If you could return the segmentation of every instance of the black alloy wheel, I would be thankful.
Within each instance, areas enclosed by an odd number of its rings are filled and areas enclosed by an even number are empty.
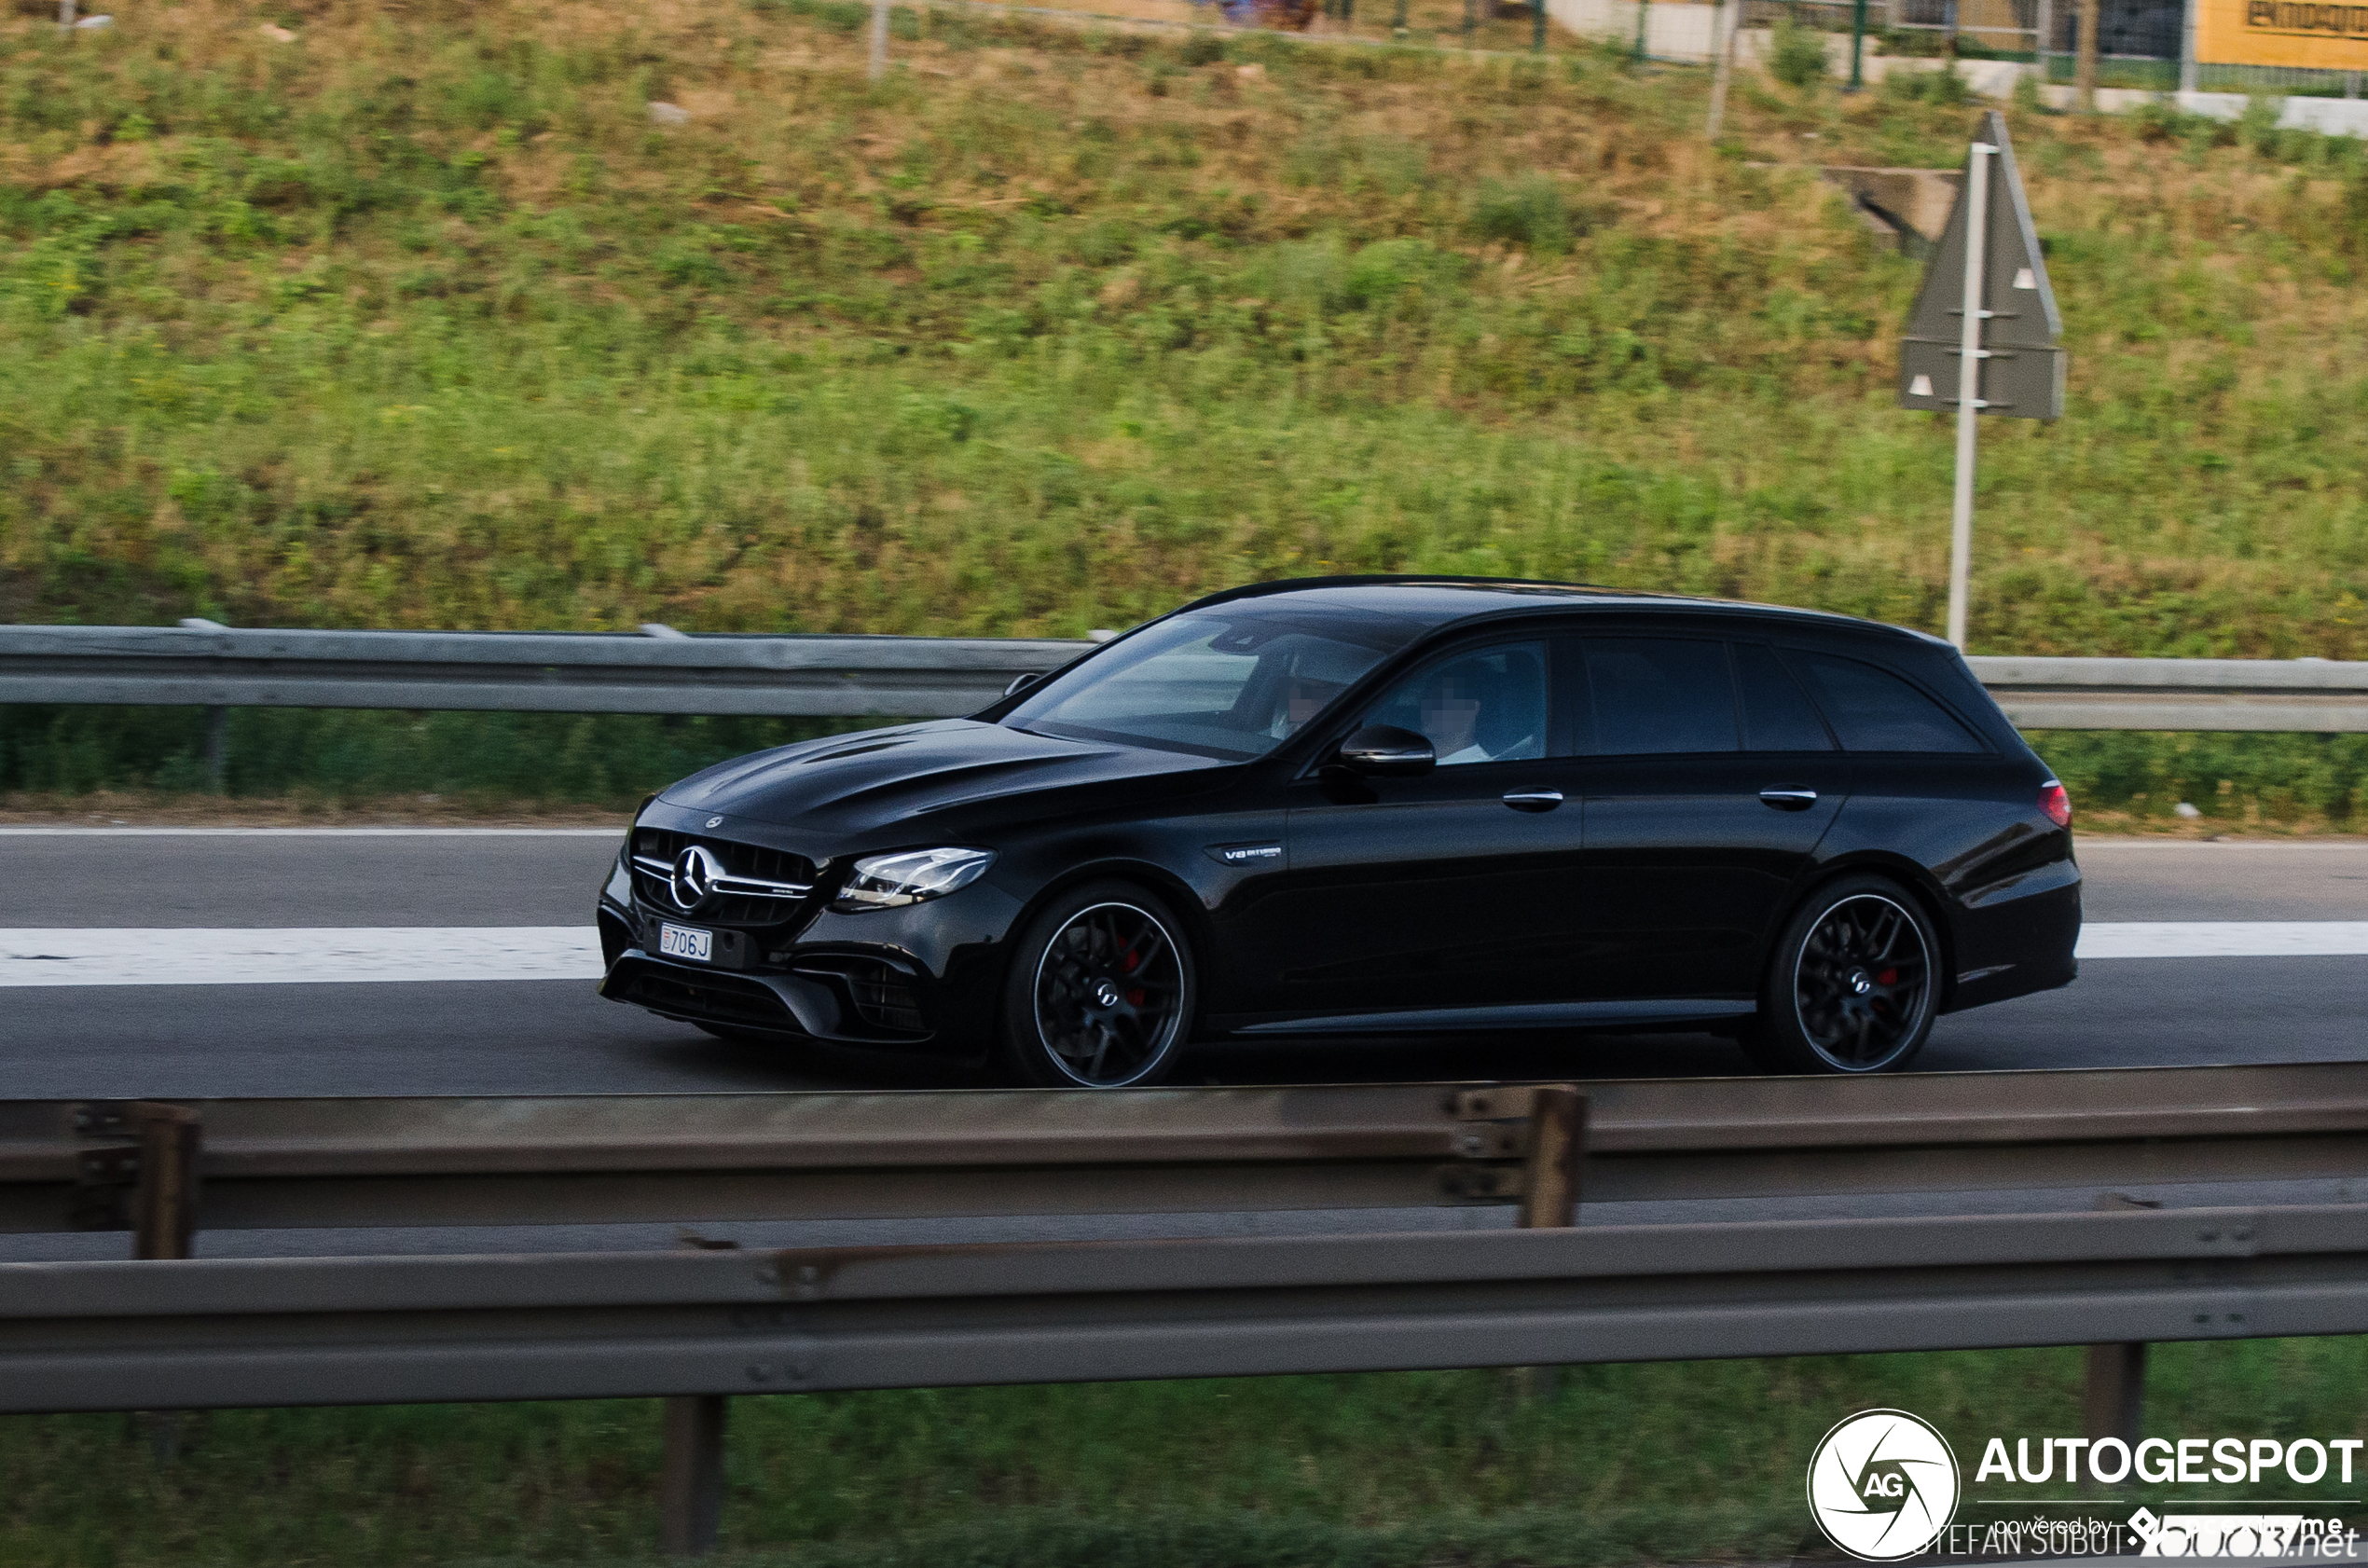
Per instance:
[[[1103,884],[1071,891],[1036,917],[1015,950],[1006,990],[1005,1051],[1008,1065],[1023,1082],[1048,1087],[1113,1088],[1153,1083],[1165,1074],[1189,1032],[1193,997],[1191,954],[1179,938],[1177,921],[1157,899],[1125,885]]]
[[[1924,1044],[1936,1014],[1939,945],[1931,923],[1913,897],[1883,877],[1851,877],[1822,889],[1789,922],[1778,944],[1762,994],[1756,1028],[1745,1042],[1763,1066],[1774,1071],[1809,1074],[1861,1074],[1897,1069]]]

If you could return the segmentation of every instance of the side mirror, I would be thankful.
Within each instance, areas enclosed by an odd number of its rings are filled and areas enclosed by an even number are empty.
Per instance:
[[[1024,672],[1012,678],[1004,690],[1003,695],[1007,697],[1015,695],[1042,680],[1042,672]]]
[[[1416,777],[1430,773],[1437,762],[1432,743],[1420,734],[1395,726],[1376,725],[1358,730],[1343,740],[1336,758],[1337,764],[1367,777]]]

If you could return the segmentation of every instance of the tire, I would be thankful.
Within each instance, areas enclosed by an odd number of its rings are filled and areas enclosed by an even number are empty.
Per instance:
[[[1052,1088],[1117,1088],[1150,1085],[1165,1078],[1189,1038],[1197,997],[1193,956],[1180,923],[1162,900],[1131,884],[1103,881],[1064,892],[1031,920],[1014,944],[1004,988],[1000,1062],[1005,1076],[1023,1085]]]
[[[1765,1071],[1806,1075],[1862,1074],[1899,1070],[1921,1050],[1936,1016],[1943,955],[1935,928],[1917,900],[1895,883],[1877,875],[1856,875],[1822,887],[1795,913],[1779,938],[1760,993],[1758,1016],[1740,1043]]]

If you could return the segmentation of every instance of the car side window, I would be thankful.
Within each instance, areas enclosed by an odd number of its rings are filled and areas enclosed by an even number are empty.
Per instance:
[[[1770,647],[1759,644],[1737,643],[1732,645],[1743,722],[1743,750],[1755,752],[1831,751],[1835,743],[1818,713]]]
[[[1408,678],[1387,692],[1360,720],[1362,725],[1391,725],[1423,734],[1431,741],[1439,766],[1542,758],[1546,753],[1548,714],[1546,646],[1531,640],[1453,653]]]
[[[1589,639],[1584,648],[1588,693],[1592,710],[1592,751],[1604,755],[1732,752],[1738,750],[1737,704],[1726,644],[1713,640],[1642,639]]]
[[[1824,714],[1847,750],[1924,753],[1978,753],[1987,750],[1979,739],[1946,709],[1901,678],[1869,664],[1838,655],[1795,653],[1789,657],[1804,676]]]

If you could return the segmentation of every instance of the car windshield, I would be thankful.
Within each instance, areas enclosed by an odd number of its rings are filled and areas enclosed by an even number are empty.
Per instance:
[[[1225,605],[1210,612],[1177,616],[1147,628],[1029,693],[1002,721],[1006,725],[1041,734],[1187,751],[1225,760],[1246,760],[1261,755],[1324,713],[1343,690],[1384,659],[1404,639],[1396,625],[1360,626],[1341,618],[1310,619]]]

